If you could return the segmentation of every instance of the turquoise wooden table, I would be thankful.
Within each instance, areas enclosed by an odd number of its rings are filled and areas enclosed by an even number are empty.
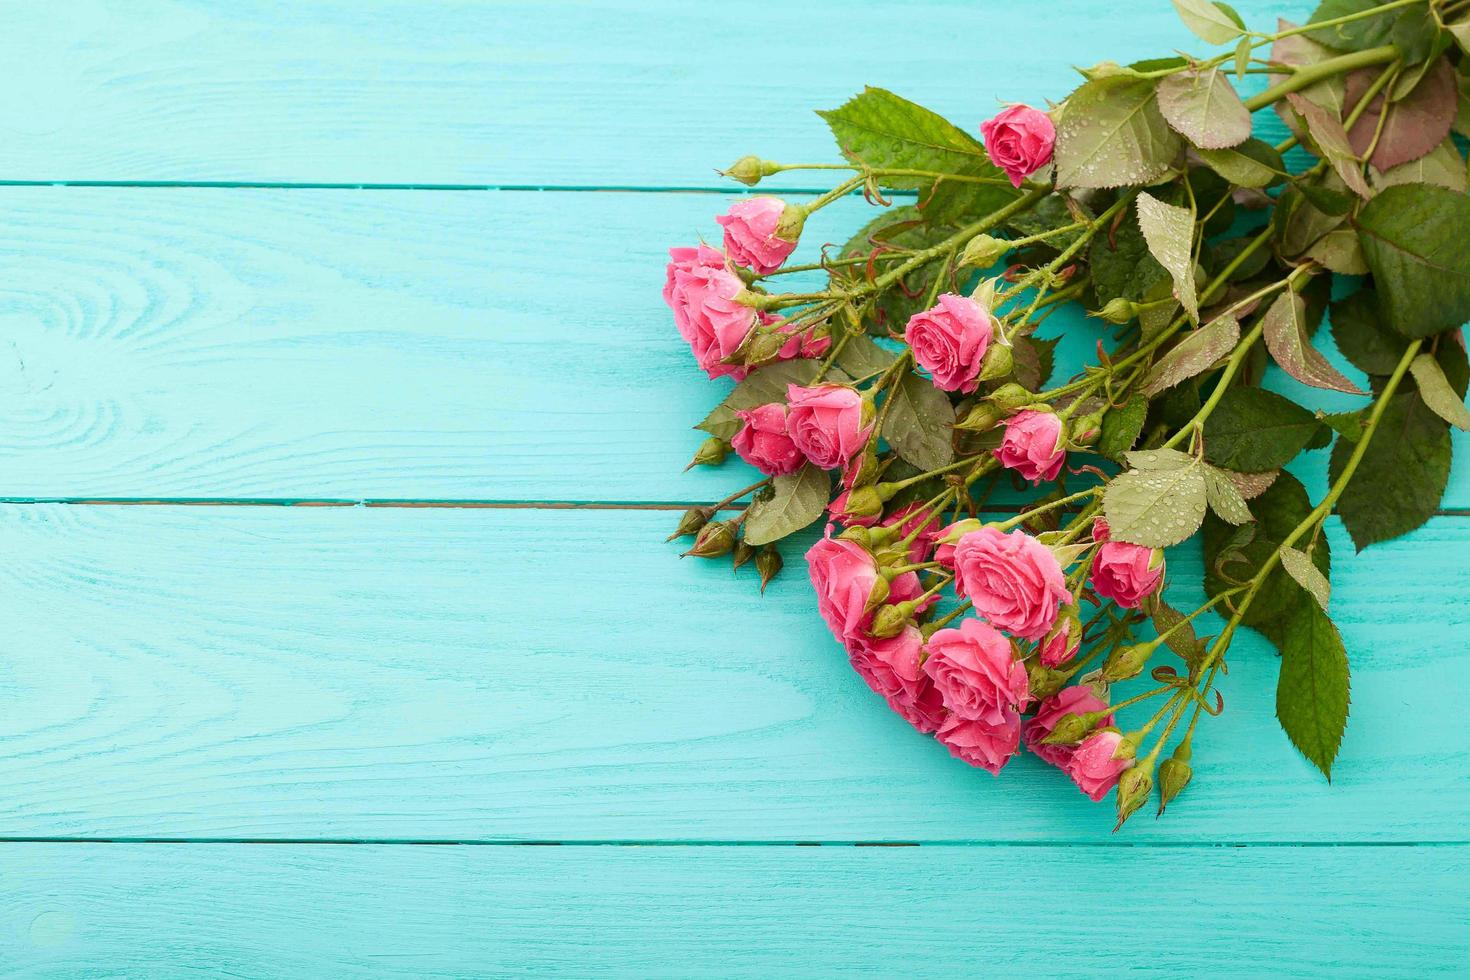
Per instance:
[[[1061,98],[1074,82],[1068,66],[1196,47],[1163,0],[1123,7],[1106,0],[708,5],[679,0],[568,2],[76,0],[0,7],[0,578],[0,972],[7,976],[271,976],[1042,974],[1420,976],[1465,971],[1470,950],[1470,602],[1470,466],[1457,469],[1441,516],[1361,563],[1337,528],[1334,609],[1354,661],[1353,717],[1330,788],[1290,747],[1272,717],[1276,659],[1262,642],[1241,642],[1191,788],[1167,816],[1110,835],[1111,815],[1031,758],[992,781],[909,730],[868,693],[816,619],[798,554],[764,599],[722,563],[679,562],[662,539],[681,508],[744,483],[737,466],[680,474],[698,439],[686,426],[719,397],[695,372],[658,296],[665,247],[694,241],[731,199],[712,171],[749,151],[797,161],[832,155],[814,108],[834,106],[867,82],[887,87],[973,126],[1001,99]],[[840,240],[863,217],[859,201],[825,211],[807,241]],[[1309,1],[1236,2],[1254,25],[1309,13]],[[1097,334],[1079,314],[1065,323],[1066,345],[1080,357]],[[1175,561],[1172,589],[1198,589],[1199,560]],[[1308,457],[1301,474],[1320,494],[1326,460]],[[923,59],[893,58],[897,38]]]

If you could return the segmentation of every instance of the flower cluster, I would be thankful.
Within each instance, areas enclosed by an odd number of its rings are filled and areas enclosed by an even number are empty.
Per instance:
[[[721,243],[671,249],[663,295],[699,369],[734,386],[700,427],[708,436],[690,465],[721,465],[731,451],[763,478],[682,518],[674,536],[694,536],[688,555],[755,563],[763,589],[784,565],[776,543],[822,524],[805,557],[819,613],[859,677],[900,717],[968,764],[996,774],[1025,748],[1097,801],[1115,788],[1119,826],[1158,790],[1160,812],[1189,783],[1195,726],[1223,706],[1215,686],[1239,628],[1255,627],[1293,661],[1277,692],[1278,717],[1295,745],[1327,773],[1336,754],[1349,698],[1343,642],[1326,614],[1330,590],[1324,522],[1335,510],[1360,546],[1403,533],[1426,520],[1444,484],[1422,462],[1450,458],[1449,425],[1470,429],[1464,397],[1470,371],[1457,331],[1470,312],[1470,244],[1465,160],[1449,135],[1467,72],[1469,23],[1445,23],[1441,5],[1395,0],[1380,7],[1325,5],[1308,25],[1251,33],[1225,5],[1193,0],[1175,5],[1192,31],[1229,54],[1096,66],[1064,101],[1047,109],[1009,104],[972,133],[879,88],[823,114],[847,163],[788,165],[746,156],[725,173],[750,187],[782,171],[847,170],[831,191],[798,202],[753,195],[717,217]],[[814,262],[794,262],[810,215],[856,193],[885,210],[844,245],[822,245]],[[1071,301],[1091,311],[1097,360],[1053,382],[1055,350],[1037,331]],[[1187,614],[1166,602],[1166,550],[1203,531],[1206,601]],[[1260,385],[1270,364],[1296,382],[1366,399],[1348,412],[1318,413]],[[1328,487],[1317,504],[1283,467],[1300,453],[1333,445]],[[1312,334],[1329,310],[1336,345],[1367,380],[1352,381],[1313,347]],[[1294,135],[1274,146],[1252,136],[1252,112],[1277,109]],[[1371,283],[1334,302],[1333,275],[1367,275]],[[1262,91],[1243,100],[1226,76],[1266,75]],[[1319,154],[1296,167],[1283,154],[1299,146]]]

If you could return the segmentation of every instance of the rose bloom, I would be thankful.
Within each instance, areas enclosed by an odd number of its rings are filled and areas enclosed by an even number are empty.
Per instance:
[[[848,643],[852,667],[874,691],[884,698],[891,708],[921,732],[930,733],[936,729],[943,714],[942,703],[931,681],[919,668],[923,636],[916,627],[910,626],[894,637],[883,639],[860,635]]]
[[[871,620],[871,613],[866,607],[879,575],[873,556],[857,543],[843,538],[822,538],[806,554],[810,577],[817,595],[819,613],[839,641],[845,642],[861,635]]]
[[[823,385],[812,387],[789,385],[788,390],[788,429],[796,445],[810,461],[824,469],[836,469],[864,447],[871,432],[871,425],[864,425],[862,399],[854,389],[839,385]]]
[[[905,338],[912,348],[916,362],[931,373],[934,385],[942,390],[973,393],[978,386],[982,362],[994,334],[994,325],[989,313],[980,304],[969,298],[950,294],[942,294],[934,308],[912,315],[906,327]]]
[[[1094,801],[1099,801],[1115,786],[1121,773],[1132,765],[1134,760],[1113,758],[1114,754],[1123,737],[1116,730],[1104,730],[1091,734],[1074,748],[1071,759],[1062,767],[1084,794]]]
[[[935,542],[934,559],[948,570],[954,570],[954,555],[957,542],[967,532],[977,530],[984,526],[981,521],[971,518],[966,518],[939,529],[935,534]]]
[[[958,717],[997,725],[1029,699],[1027,671],[1017,659],[1011,641],[993,627],[975,618],[966,618],[958,628],[941,629],[933,634],[926,645],[927,654],[922,670],[932,678],[948,710]]]
[[[738,410],[734,413],[745,424],[731,439],[731,446],[743,460],[768,475],[781,475],[794,472],[805,464],[805,458],[787,433],[785,405],[772,403],[749,410]]]
[[[1082,629],[1075,605],[1063,611],[1054,626],[1039,643],[1038,649],[1040,661],[1044,667],[1055,668],[1069,661],[1074,657],[1080,646]]]
[[[755,310],[740,303],[735,298],[744,291],[744,284],[729,268],[724,255],[716,249],[701,245],[696,248],[671,248],[663,296],[674,314],[676,328],[692,349],[698,364],[711,378],[727,375],[742,379],[748,370],[743,366],[720,363],[738,349],[756,322]]]
[[[1025,178],[1050,162],[1055,142],[1056,132],[1053,122],[1046,113],[1028,106],[1019,104],[1008,107],[989,120],[982,123],[980,128],[987,152],[992,162],[1005,172],[1014,186],[1019,187]]]
[[[1077,685],[1064,688],[1052,697],[1042,701],[1035,714],[1026,724],[1024,733],[1026,747],[1045,761],[1065,770],[1078,746],[1042,744],[1041,740],[1050,734],[1062,717],[1070,713],[1078,715],[1108,709],[1108,704],[1086,685]],[[1106,728],[1114,722],[1110,714],[1099,723]]]
[[[1109,529],[1105,520],[1098,518],[1094,524],[1093,534],[1094,540],[1103,542],[1094,555],[1090,572],[1093,587],[1100,597],[1114,600],[1119,606],[1132,609],[1138,607],[1143,599],[1158,588],[1164,575],[1164,557],[1162,551],[1132,544],[1109,540]]]
[[[1054,554],[1035,538],[1018,529],[1005,534],[992,527],[983,527],[962,536],[956,545],[953,558],[956,572],[957,593],[971,600],[977,613],[994,626],[1022,639],[1036,641],[1044,637],[1056,621],[1060,606],[1071,598],[1062,570]]]
[[[995,458],[1005,467],[1013,470],[1032,483],[1055,480],[1066,458],[1065,451],[1060,446],[1064,426],[1062,421],[1056,414],[1031,410],[1021,410],[1004,421],[1005,432],[1001,445],[993,451]]]
[[[776,230],[786,205],[778,199],[771,197],[755,197],[735,202],[730,208],[728,214],[717,217],[716,221],[724,228],[724,250],[736,264],[749,268],[761,276],[776,270],[795,249],[798,243],[777,237]]]
[[[781,333],[786,334],[792,338],[784,343],[777,355],[779,360],[790,360],[798,357],[805,358],[821,358],[830,348],[832,341],[830,334],[817,335],[812,328],[793,323],[788,323],[776,329]],[[779,318],[769,315],[770,319],[763,318],[763,322],[774,322]]]
[[[997,723],[965,719],[955,715],[948,716],[936,734],[936,738],[957,758],[973,766],[982,768],[995,775],[1019,749],[1021,724],[1019,714],[1011,710]]]

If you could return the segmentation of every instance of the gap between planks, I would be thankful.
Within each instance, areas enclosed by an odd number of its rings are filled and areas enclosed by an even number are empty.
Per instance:
[[[493,839],[413,838],[290,838],[126,836],[112,837],[0,836],[0,848],[7,844],[107,844],[321,846],[405,846],[651,848],[823,847],[886,848],[1021,848],[1106,849],[1139,848],[1205,850],[1210,849],[1350,848],[1466,847],[1470,840],[1398,841],[1353,840],[1349,841],[1299,840],[1236,841],[1224,840],[1132,841],[1127,839],[1066,841],[953,839],[929,841],[868,840],[646,839],[497,840]]]
[[[679,194],[686,193],[732,195],[757,193],[747,186],[572,185],[546,184],[327,182],[222,181],[58,180],[30,180],[0,179],[0,187],[56,187],[166,189],[184,188],[197,189],[343,190],[468,192],[481,191],[555,193],[592,193]],[[759,194],[812,195],[824,194],[831,189],[830,185],[806,187],[770,185],[761,187]],[[891,190],[885,192],[889,198],[917,198],[917,191]],[[848,196],[861,196],[861,191],[852,191]]]

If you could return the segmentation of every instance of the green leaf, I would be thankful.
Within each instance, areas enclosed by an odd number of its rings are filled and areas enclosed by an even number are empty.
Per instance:
[[[1113,539],[1152,548],[1170,547],[1186,539],[1198,529],[1204,519],[1207,499],[1203,464],[1190,458],[1184,465],[1164,470],[1130,470],[1114,478],[1107,486],[1104,496],[1104,510]]]
[[[880,346],[871,338],[864,334],[848,336],[837,357],[835,363],[848,375],[854,378],[862,378],[869,377],[882,371],[891,365],[898,355],[892,351]],[[834,335],[833,343],[837,343],[840,338],[840,334]]]
[[[955,420],[954,410],[948,396],[934,387],[928,380],[910,372],[903,375],[890,394],[882,435],[901,458],[925,471],[943,467],[953,460],[952,432]]]
[[[1202,373],[1233,350],[1240,337],[1239,323],[1231,316],[1226,315],[1217,318],[1194,331],[1156,362],[1145,380],[1144,394],[1151,398],[1164,390]]]
[[[785,403],[787,396],[787,386],[791,384],[805,385],[810,382],[821,362],[810,359],[795,359],[775,363],[756,369],[737,385],[730,393],[696,428],[728,441],[738,432],[742,424],[734,413],[739,410],[748,410],[758,406],[775,402]]]
[[[1199,315],[1194,278],[1193,240],[1194,226],[1194,214],[1188,209],[1167,204],[1145,192],[1140,192],[1135,200],[1140,228],[1150,253],[1169,273],[1174,283],[1176,295],[1193,321],[1197,323]]]
[[[1213,464],[1240,472],[1262,472],[1280,469],[1306,447],[1320,428],[1320,423],[1311,412],[1279,394],[1257,387],[1233,387],[1227,391],[1206,420],[1204,427],[1205,458]]]
[[[1208,0],[1172,0],[1176,12],[1187,28],[1207,44],[1221,45],[1229,42],[1243,33],[1244,26],[1237,15],[1225,5],[1213,3]]]
[[[1470,431],[1470,412],[1461,398],[1452,388],[1442,368],[1432,353],[1421,353],[1411,362],[1410,370],[1418,386],[1420,395],[1428,407],[1441,418],[1462,431]]]
[[[1320,606],[1313,602],[1301,602],[1285,622],[1281,666],[1276,699],[1277,717],[1294,746],[1330,779],[1332,765],[1338,751],[1347,721],[1349,706],[1349,666],[1340,634]]]
[[[1227,471],[1207,465],[1203,467],[1205,479],[1207,501],[1211,510],[1221,519],[1233,525],[1241,525],[1253,520],[1246,502],[1231,480]]]
[[[1278,200],[1276,219],[1281,252],[1288,256],[1302,255],[1325,236],[1344,223],[1345,217],[1326,214],[1311,203],[1298,185],[1286,189]]]
[[[1394,371],[1409,341],[1384,327],[1378,316],[1378,298],[1372,289],[1360,289],[1349,296],[1332,304],[1330,318],[1332,336],[1340,352],[1355,366],[1369,375],[1389,375]]]
[[[1153,81],[1120,75],[1087,81],[1070,95],[1060,110],[1054,154],[1057,168],[1057,187],[1105,188],[1147,184],[1164,174],[1180,150],[1180,138],[1167,124],[1159,111]]]
[[[1054,366],[1055,350],[1060,338],[1038,339],[1033,336],[1017,335],[1012,342],[1012,351],[1014,360],[1013,375],[1022,386],[1033,392],[1041,390],[1051,375]]]
[[[1123,455],[1130,468],[1143,472],[1165,472],[1179,469],[1195,464],[1195,459],[1191,455],[1174,449],[1173,448],[1148,449],[1128,452]]]
[[[1394,330],[1410,338],[1425,337],[1460,326],[1470,317],[1470,234],[1470,197],[1431,184],[1407,184],[1386,188],[1364,207],[1356,221],[1365,257],[1374,277],[1384,318]]]
[[[1206,569],[1204,590],[1212,598],[1254,576],[1280,545],[1310,513],[1313,507],[1302,484],[1289,474],[1282,472],[1267,489],[1252,500],[1250,508],[1257,521],[1243,528],[1236,528],[1212,515],[1206,518],[1202,534]],[[1297,605],[1310,600],[1285,571],[1277,566],[1267,575],[1241,622],[1260,631],[1279,645],[1280,636],[1279,621]],[[1330,570],[1330,553],[1325,535],[1319,535],[1311,552],[1312,561],[1325,576]]]
[[[1284,570],[1304,589],[1312,596],[1324,611],[1328,608],[1330,596],[1330,585],[1329,581],[1306,554],[1292,547],[1281,547],[1280,552],[1280,563]]]
[[[1099,308],[1111,300],[1120,297],[1136,302],[1143,300],[1149,288],[1161,281],[1167,281],[1170,275],[1151,254],[1137,222],[1125,220],[1119,223],[1113,236],[1099,235],[1093,239],[1089,253],[1089,262]]]
[[[1320,43],[1339,50],[1352,51],[1369,49],[1390,43],[1397,13],[1396,9],[1380,14],[1310,31],[1307,35]],[[1308,20],[1308,25],[1366,12],[1382,5],[1381,0],[1323,0]]]
[[[1319,418],[1322,423],[1341,438],[1351,443],[1355,443],[1359,441],[1362,435],[1365,421],[1365,411],[1361,409],[1342,413],[1320,414]]]
[[[1201,70],[1181,72],[1167,76],[1159,82],[1157,96],[1160,111],[1168,123],[1198,148],[1221,149],[1235,146],[1251,136],[1251,116],[1235,90],[1218,66]]]
[[[817,112],[830,127],[846,160],[876,169],[916,169],[956,175],[994,178],[995,184],[944,182],[930,194],[931,180],[919,177],[883,177],[882,182],[888,186],[921,189],[922,212],[927,220],[943,220],[958,213],[993,211],[1019,196],[993,164],[977,139],[933,112],[881,88],[869,87],[839,108]]]
[[[774,494],[769,500],[752,502],[743,526],[744,538],[749,545],[760,545],[785,537],[810,525],[824,513],[831,488],[829,474],[814,465],[808,464],[794,473],[776,477],[773,481]]]
[[[1192,666],[1200,661],[1206,649],[1197,636],[1192,625],[1181,612],[1169,605],[1154,592],[1146,601],[1145,606],[1157,634],[1166,637],[1164,642],[1174,652]]]
[[[1097,452],[1107,458],[1117,461],[1123,459],[1123,454],[1133,447],[1140,435],[1147,415],[1148,405],[1145,397],[1133,397],[1123,404],[1112,408],[1104,414],[1101,426],[1101,432],[1096,446]]]
[[[1305,122],[1312,140],[1320,152],[1347,186],[1365,200],[1373,195],[1361,173],[1359,160],[1355,155],[1342,121],[1338,116],[1297,93],[1287,95],[1288,102],[1301,116]]]
[[[1337,509],[1358,550],[1377,542],[1391,539],[1422,526],[1437,509],[1448,481],[1452,450],[1448,426],[1425,403],[1417,391],[1396,393],[1386,405],[1376,430],[1355,473],[1337,502]],[[1336,483],[1356,446],[1340,439],[1333,449],[1329,465],[1329,478]]]
[[[1045,197],[1032,208],[1014,216],[1007,222],[1008,226],[1023,236],[1037,235],[1076,223],[1094,217],[1083,205],[1059,194],[1051,194]],[[1080,229],[1056,235],[1046,240],[1047,246],[1059,251],[1071,245],[1084,233]]]
[[[1347,227],[1337,227],[1319,239],[1305,252],[1306,256],[1315,260],[1332,272],[1348,276],[1366,275],[1369,271],[1356,233]]]
[[[1375,185],[1380,189],[1401,184],[1427,183],[1442,186],[1462,194],[1467,191],[1467,167],[1452,139],[1446,139],[1426,155],[1415,160],[1395,166],[1381,173],[1375,173]]]
[[[1276,362],[1293,378],[1309,386],[1355,394],[1364,394],[1361,390],[1332,366],[1319,351],[1311,345],[1307,323],[1305,302],[1299,293],[1289,290],[1279,295],[1263,317],[1263,336],[1268,350]]]
[[[1244,187],[1257,188],[1265,187],[1284,176],[1285,166],[1280,154],[1271,146],[1258,139],[1248,139],[1240,144],[1222,149],[1201,148],[1197,150],[1199,157],[1214,171],[1231,183]]]
[[[1234,54],[1233,63],[1235,77],[1238,84],[1245,81],[1250,63],[1253,47],[1253,39],[1248,36],[1242,36],[1237,44]]]
[[[1315,64],[1337,56],[1337,52],[1302,34],[1280,38],[1272,44],[1269,61],[1299,68]],[[1345,112],[1344,97],[1345,84],[1342,75],[1335,74],[1316,82],[1299,91],[1299,95],[1341,116]],[[1277,102],[1276,111],[1292,126],[1292,120],[1289,103]],[[1267,76],[1271,84],[1276,84],[1290,76],[1274,73]],[[1295,26],[1284,19],[1278,19],[1278,31]]]

